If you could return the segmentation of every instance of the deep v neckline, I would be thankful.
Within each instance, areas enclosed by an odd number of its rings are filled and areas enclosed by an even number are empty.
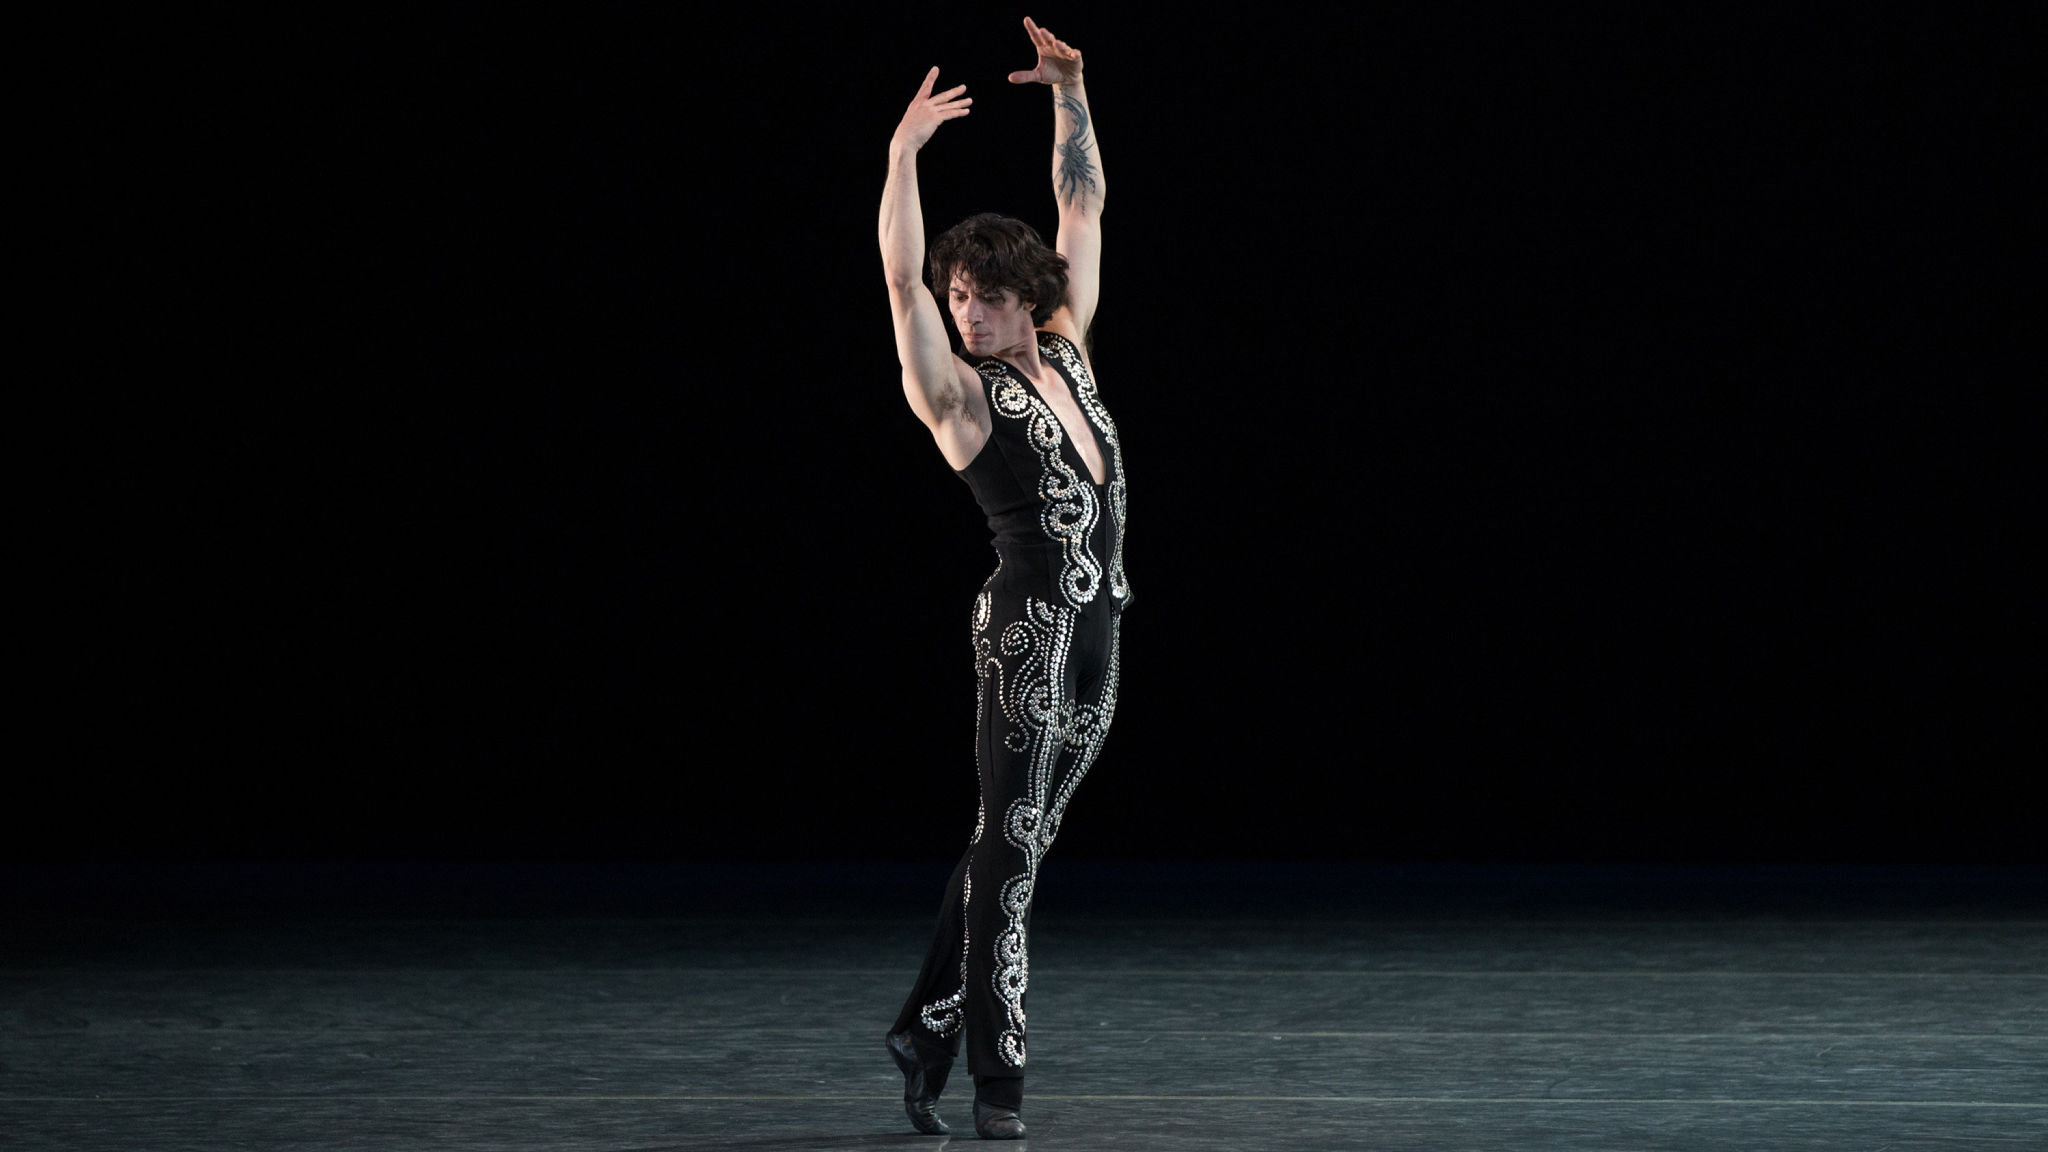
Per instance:
[[[1102,440],[1079,400],[1076,384],[1052,356],[1047,355],[1042,344],[1039,348],[1041,362],[1052,368],[1067,386],[1071,400],[1097,450],[1103,465],[1104,477],[1098,480],[1080,451],[1072,431],[1029,376],[1018,367],[1005,359],[997,359],[1028,388],[1033,396],[1050,411],[1055,422],[1060,426],[1062,443],[1080,467],[1080,471],[1094,487],[1101,488],[1106,486],[1111,465],[1109,457]]]

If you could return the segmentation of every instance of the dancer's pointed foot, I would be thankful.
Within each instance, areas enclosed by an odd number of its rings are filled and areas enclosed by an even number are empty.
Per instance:
[[[946,1135],[950,1129],[936,1114],[936,1103],[948,1077],[953,1060],[950,1054],[935,1053],[931,1048],[918,1045],[910,1033],[887,1035],[886,1044],[891,1057],[906,1077],[904,1099],[906,1113],[918,1132],[929,1135]]]

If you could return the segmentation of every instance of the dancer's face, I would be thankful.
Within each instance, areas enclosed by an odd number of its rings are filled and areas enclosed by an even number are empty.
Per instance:
[[[1034,330],[1030,304],[1010,289],[982,290],[970,280],[956,273],[951,279],[948,294],[951,314],[966,351],[976,355],[991,355],[1021,343],[1029,344]]]

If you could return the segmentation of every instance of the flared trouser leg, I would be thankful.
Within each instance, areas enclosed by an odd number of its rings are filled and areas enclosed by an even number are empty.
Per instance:
[[[895,1028],[957,1053],[964,1042],[970,1072],[977,1078],[1021,1078],[1027,1061],[1025,1000],[1029,983],[1029,918],[1039,866],[1055,837],[1071,797],[1099,751],[1113,715],[1116,698],[1118,618],[1106,605],[1086,612],[1032,598],[1004,596],[985,589],[976,600],[973,633],[977,682],[976,755],[981,784],[979,814],[971,843],[948,883],[931,947]]]
[[[957,1057],[963,1028],[964,972],[962,953],[965,943],[964,922],[965,900],[963,895],[972,852],[963,855],[950,876],[940,906],[934,937],[914,985],[891,1031],[909,1034],[928,1047],[938,1047]]]

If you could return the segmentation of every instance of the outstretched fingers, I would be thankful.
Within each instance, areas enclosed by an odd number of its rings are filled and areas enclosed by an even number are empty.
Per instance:
[[[1024,27],[1039,58],[1037,67],[1031,70],[1011,73],[1008,78],[1012,83],[1045,83],[1056,84],[1075,81],[1080,76],[1081,53],[1034,22],[1030,17],[1024,17]]]
[[[973,98],[963,96],[967,86],[962,84],[936,94],[932,92],[939,70],[936,66],[927,73],[912,103],[913,109],[922,107],[945,118],[951,118],[964,114]]]
[[[962,84],[934,96],[932,91],[940,70],[936,65],[929,70],[921,83],[914,100],[919,101],[947,101],[956,97],[966,89],[966,85]]]
[[[893,139],[915,151],[924,145],[942,123],[968,114],[972,100],[964,95],[967,85],[957,85],[943,92],[933,93],[939,71],[936,66],[928,71],[904,114]]]
[[[1059,39],[1047,29],[1041,28],[1027,16],[1024,21],[1027,32],[1041,55],[1050,56],[1063,59],[1072,59],[1080,56],[1078,51]]]
[[[972,103],[972,98],[962,96],[966,89],[964,84],[927,99],[926,104],[932,111],[943,119],[951,119],[967,114]]]

